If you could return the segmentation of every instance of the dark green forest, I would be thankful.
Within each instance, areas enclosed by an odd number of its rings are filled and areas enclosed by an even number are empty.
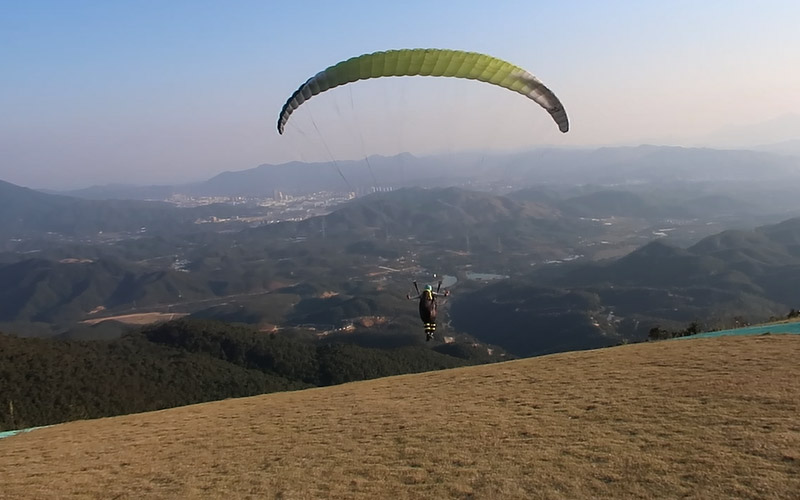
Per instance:
[[[337,384],[386,376],[458,367],[492,360],[484,349],[479,350],[468,345],[444,344],[435,347],[409,346],[390,349],[367,348],[353,344],[312,342],[282,334],[265,334],[245,326],[230,325],[214,321],[184,319],[144,328],[112,341],[80,341],[17,337],[0,333],[0,430],[23,428],[80,419],[87,419],[155,410],[215,400]]]

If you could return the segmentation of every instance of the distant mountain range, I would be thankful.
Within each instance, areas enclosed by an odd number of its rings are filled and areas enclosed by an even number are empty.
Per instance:
[[[192,225],[199,218],[214,216],[247,215],[247,207],[225,205],[209,206],[181,209],[167,202],[119,199],[97,200],[41,192],[0,181],[0,248],[2,248],[2,240],[8,238],[19,238],[52,233],[70,237],[96,236],[100,233],[136,233],[148,231],[162,232],[195,231],[203,229]]]
[[[800,138],[795,140],[791,140],[774,143],[759,145],[754,147],[755,150],[764,151],[776,154],[790,155],[795,156],[800,156]]]
[[[702,144],[709,147],[721,148],[754,149],[779,152],[773,149],[771,145],[787,144],[800,142],[800,114],[792,113],[787,113],[766,121],[744,125],[731,125],[718,130],[689,142],[695,144]],[[792,154],[799,154],[800,150],[795,147]]]
[[[402,301],[408,279],[423,268],[456,275],[469,268],[512,275],[512,280],[474,289],[466,282],[452,300],[451,319],[455,330],[522,355],[590,347],[645,337],[652,326],[678,328],[694,320],[718,327],[738,315],[752,321],[782,315],[795,305],[795,284],[800,276],[800,218],[748,231],[726,231],[697,241],[712,228],[741,227],[747,215],[781,203],[791,206],[795,198],[769,196],[742,180],[742,189],[728,196],[708,191],[718,183],[686,183],[682,181],[612,187],[550,184],[500,195],[457,188],[435,189],[409,188],[357,198],[324,216],[224,233],[184,231],[184,225],[200,212],[152,202],[86,200],[43,193],[0,183],[0,234],[64,231],[73,234],[132,229],[146,223],[164,230],[106,244],[60,243],[40,246],[35,253],[0,253],[0,323],[53,324],[60,328],[86,318],[137,311],[179,311],[229,321],[288,326],[310,323],[340,325],[357,316],[389,316],[386,326],[362,330],[386,333],[413,328],[415,311]],[[687,224],[695,229],[684,234],[693,244],[686,249],[664,241],[651,242],[655,227],[677,232]],[[611,235],[622,249],[639,248],[621,258],[590,262],[578,255],[612,247]],[[650,150],[624,150],[626,156]],[[787,181],[774,188],[792,190]],[[671,152],[657,148],[655,158]],[[730,172],[745,172],[741,165]]]
[[[326,216],[227,233],[148,232],[113,244],[42,244],[34,254],[9,253],[0,264],[0,322],[70,323],[91,316],[90,311],[123,311],[134,308],[164,308],[169,304],[183,305],[191,313],[218,304],[187,305],[235,295],[240,320],[278,322],[292,310],[270,304],[268,298],[249,304],[247,294],[262,294],[282,284],[302,281],[328,287],[368,272],[375,266],[406,258],[410,252],[426,255],[468,248],[476,264],[495,255],[499,241],[507,251],[524,252],[526,259],[567,255],[587,224],[561,215],[557,209],[533,203],[521,203],[505,197],[453,188],[434,190],[411,188],[356,199]],[[349,311],[363,310],[362,315],[380,313],[381,308],[371,303],[343,302],[339,298],[327,300],[324,315],[315,310],[296,310],[288,317],[292,322],[336,324],[351,316]],[[133,203],[149,206],[146,202],[86,201],[22,190],[18,206],[8,209],[24,215],[24,208],[55,199],[69,207],[70,199],[76,206]],[[230,307],[214,309],[226,318],[232,318]],[[132,207],[123,217],[136,221],[139,215]],[[165,219],[179,209],[166,207]],[[311,297],[326,290],[311,288]]]
[[[163,199],[175,193],[197,196],[250,196],[271,197],[275,190],[290,193],[305,193],[319,191],[369,190],[376,187],[421,186],[425,187],[468,186],[477,183],[501,183],[521,187],[539,184],[561,184],[572,185],[595,184],[606,186],[648,183],[697,182],[755,182],[760,184],[778,181],[800,183],[800,157],[790,157],[763,151],[725,150],[656,146],[640,146],[596,149],[542,149],[518,153],[470,153],[423,157],[404,154],[391,157],[374,156],[360,160],[317,163],[294,162],[280,165],[264,165],[246,170],[222,173],[204,182],[171,186],[97,186],[61,194],[94,199],[128,198],[133,199]]]
[[[360,234],[364,237],[378,236],[396,238],[408,238],[445,248],[462,248],[466,237],[470,237],[471,249],[479,254],[482,249],[495,248],[498,236],[513,248],[530,249],[532,239],[544,244],[549,238],[578,233],[584,225],[573,218],[563,216],[557,208],[543,204],[517,202],[507,197],[455,188],[429,190],[418,188],[409,188],[357,199],[343,206],[326,217],[309,219],[294,226],[283,226],[283,231],[292,231],[296,234],[320,234],[324,226],[327,235],[351,235]]]

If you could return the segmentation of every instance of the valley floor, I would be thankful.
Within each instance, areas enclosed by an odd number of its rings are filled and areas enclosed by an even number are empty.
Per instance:
[[[631,345],[422,374],[401,376],[325,388],[231,400],[134,415],[56,425],[0,440],[0,498],[398,498],[796,498],[800,481],[800,335],[780,335],[682,340]]]

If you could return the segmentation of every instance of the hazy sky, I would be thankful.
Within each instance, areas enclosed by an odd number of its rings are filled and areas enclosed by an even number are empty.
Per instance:
[[[203,180],[225,170],[243,170],[264,163],[358,158],[371,154],[452,152],[479,149],[519,149],[547,145],[585,145],[653,143],[688,143],[723,128],[757,123],[800,113],[800,4],[797,0],[583,1],[354,1],[310,0],[208,1],[196,0],[76,1],[0,0],[0,179],[34,188],[61,188],[120,182],[143,184]],[[379,50],[414,47],[450,48],[484,52],[526,68],[545,82],[561,99],[570,117],[571,131],[562,135],[545,111],[523,97],[489,85],[463,80],[431,78],[393,78],[361,82],[314,97],[293,115],[283,137],[274,128],[282,104],[298,86],[321,69],[348,57]],[[800,130],[787,132],[785,139],[800,137]]]

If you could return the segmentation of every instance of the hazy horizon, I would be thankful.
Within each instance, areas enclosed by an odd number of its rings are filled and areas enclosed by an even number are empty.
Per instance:
[[[203,180],[222,172],[293,161],[329,161],[408,152],[417,156],[478,150],[499,151],[554,147],[652,144],[741,147],[800,139],[800,33],[796,28],[800,5],[791,1],[747,2],[671,2],[664,6],[622,1],[604,3],[574,2],[568,5],[503,2],[502,7],[408,1],[399,8],[364,2],[321,3],[317,5],[244,2],[211,5],[185,1],[93,3],[43,1],[6,5],[0,23],[0,58],[6,71],[0,85],[0,179],[27,187],[64,189],[111,183],[160,184]],[[368,52],[405,47],[454,48],[488,53],[532,71],[560,97],[570,118],[571,132],[561,135],[546,112],[520,96],[492,86],[464,80],[429,78],[390,78],[358,82],[315,97],[294,113],[283,136],[278,135],[274,124],[282,104],[300,84],[320,70],[343,59]]]

